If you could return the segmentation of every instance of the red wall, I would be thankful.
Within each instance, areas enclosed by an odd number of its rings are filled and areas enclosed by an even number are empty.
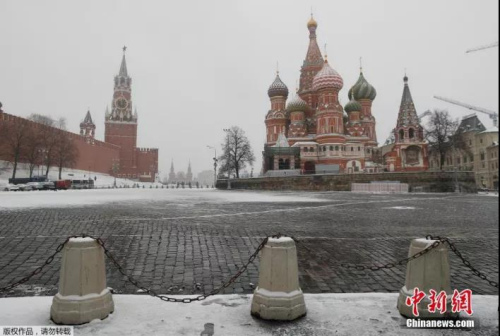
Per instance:
[[[119,152],[120,148],[118,146],[82,136],[81,135],[65,131],[52,127],[37,123],[28,120],[30,127],[36,128],[43,127],[47,127],[56,132],[66,132],[75,143],[78,150],[78,158],[75,166],[70,168],[88,171],[98,172],[107,174],[111,173],[112,164],[115,160],[119,160]],[[14,123],[27,119],[5,113],[0,113],[0,123]],[[2,150],[0,150],[0,159],[8,161],[10,159],[5,155],[2,156]]]

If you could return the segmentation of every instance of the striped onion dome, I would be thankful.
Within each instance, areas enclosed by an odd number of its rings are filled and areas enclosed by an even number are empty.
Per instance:
[[[329,65],[327,60],[325,59],[324,65],[320,71],[316,75],[313,80],[313,89],[318,90],[326,88],[334,89],[338,91],[343,88],[343,80],[336,70],[335,70]]]
[[[270,98],[278,96],[281,96],[288,97],[288,89],[286,85],[284,84],[280,78],[278,72],[274,81],[270,86],[268,90],[268,95]]]
[[[303,112],[307,111],[309,107],[307,103],[302,99],[300,97],[297,93],[288,103],[286,108],[288,112],[293,112],[298,111]]]
[[[362,72],[360,72],[360,75],[357,81],[349,91],[348,94],[349,99],[353,99],[352,97],[353,95],[355,100],[365,99],[374,100],[376,96],[376,91],[374,87],[369,83],[367,81],[364,77]]]

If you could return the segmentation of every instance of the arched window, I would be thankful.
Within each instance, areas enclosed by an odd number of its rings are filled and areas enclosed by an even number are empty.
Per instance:
[[[413,128],[410,128],[409,131],[409,138],[412,139],[415,137],[415,132]]]
[[[303,150],[304,152],[308,152],[308,148],[306,147],[304,147]]]
[[[333,146],[330,146],[329,149],[331,151],[333,151]]]
[[[404,138],[404,130],[400,130],[399,133],[399,140],[403,140]]]
[[[339,150],[339,146],[335,146],[335,150],[338,151]]]
[[[312,147],[311,146],[309,150],[311,151],[309,152],[314,152],[314,148]]]

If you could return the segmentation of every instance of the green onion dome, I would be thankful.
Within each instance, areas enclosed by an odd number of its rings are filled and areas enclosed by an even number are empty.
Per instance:
[[[348,97],[352,100],[354,95],[354,100],[358,100],[365,99],[374,100],[376,96],[376,91],[374,87],[369,83],[367,81],[364,77],[362,72],[360,72],[360,75],[357,81],[351,88],[348,92]]]
[[[286,108],[288,112],[293,112],[298,111],[303,112],[307,111],[309,107],[307,103],[302,99],[300,97],[297,93],[287,104]]]
[[[352,112],[360,112],[362,108],[362,106],[358,101],[351,98],[351,100],[346,104],[344,108],[345,112],[349,113]]]

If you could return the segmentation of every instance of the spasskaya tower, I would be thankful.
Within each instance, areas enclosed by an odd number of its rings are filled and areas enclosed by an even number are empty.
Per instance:
[[[125,55],[126,47],[123,47],[123,54],[119,72],[114,79],[114,90],[111,111],[107,108],[105,115],[105,142],[111,143],[120,147],[119,175],[122,177],[133,178],[137,178],[141,180],[154,180],[158,167],[158,149],[137,148],[137,110],[133,109],[131,91],[131,84],[132,80],[128,73]],[[142,161],[148,161],[147,163]]]

